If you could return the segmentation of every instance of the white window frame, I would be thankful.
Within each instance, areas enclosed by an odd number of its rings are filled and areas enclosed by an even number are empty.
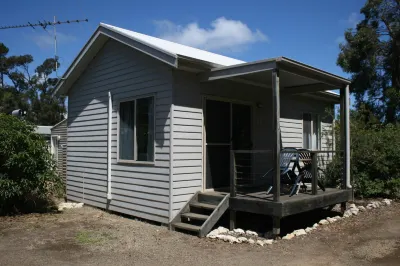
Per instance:
[[[307,114],[311,115],[311,141],[311,147],[303,147],[304,148],[312,150],[321,150],[322,148],[322,132],[321,134],[322,127],[321,116],[319,113],[311,112],[303,112],[302,121],[302,137],[303,143],[302,145],[304,146],[304,136],[305,138],[304,131],[304,115]],[[315,145],[316,143],[316,147],[314,147],[314,141],[313,137],[314,129],[314,125],[315,119],[318,127],[316,139]]]
[[[154,165],[156,160],[155,159],[155,150],[156,148],[155,144],[156,140],[156,124],[155,105],[156,105],[155,101],[156,99],[155,94],[150,94],[148,95],[143,95],[135,97],[126,98],[117,102],[117,163],[124,164],[137,164]],[[153,161],[137,161],[137,147],[136,124],[137,108],[137,104],[136,100],[143,99],[145,98],[153,98],[153,130],[154,128],[153,137]],[[135,101],[135,108],[134,113],[135,111],[134,124],[134,160],[128,160],[120,159],[119,153],[120,149],[120,107],[121,103],[128,102],[132,102],[130,101]]]

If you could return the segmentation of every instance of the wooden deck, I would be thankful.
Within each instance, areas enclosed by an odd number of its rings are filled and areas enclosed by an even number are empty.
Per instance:
[[[344,202],[351,200],[352,194],[352,190],[347,190],[331,188],[327,188],[325,192],[318,189],[318,194],[313,196],[311,192],[303,193],[290,197],[286,194],[280,196],[280,202],[273,202],[273,194],[266,194],[266,191],[250,192],[245,194],[237,193],[236,197],[231,197],[229,204],[231,210],[262,214],[278,217],[283,217],[324,207]]]

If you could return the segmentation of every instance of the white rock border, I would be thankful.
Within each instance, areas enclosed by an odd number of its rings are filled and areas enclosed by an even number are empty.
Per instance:
[[[352,217],[353,215],[356,216],[361,212],[365,212],[369,210],[375,209],[383,206],[387,206],[391,205],[392,200],[390,199],[383,199],[381,202],[377,201],[373,201],[367,204],[366,207],[362,206],[356,206],[354,203],[350,204],[348,209],[344,212],[343,217],[338,216],[332,217],[328,217],[325,219],[320,220],[319,222],[314,224],[312,227],[308,227],[304,229],[300,229],[296,230],[291,233],[288,234],[281,239],[285,240],[289,240],[292,239],[297,236],[304,235],[308,234],[315,230],[320,226],[323,225],[327,225],[342,220],[342,219]],[[304,230],[304,234],[303,232],[302,230]],[[301,232],[300,234],[297,232]]]
[[[316,223],[311,227],[296,230],[282,237],[282,240],[290,240],[296,237],[303,236],[309,234],[320,226],[335,223],[345,218],[356,216],[361,212],[365,212],[369,210],[391,205],[392,200],[388,199],[383,199],[381,202],[377,201],[372,201],[365,206],[357,206],[353,203],[349,204],[349,208],[344,212],[343,217],[340,216],[330,217],[323,219]],[[223,227],[219,227],[211,231],[206,237],[210,239],[215,239],[222,240],[231,244],[236,243],[241,243],[256,244],[260,246],[270,245],[277,242],[271,239],[267,239],[262,237],[256,232],[248,230],[244,230],[239,228],[229,231],[229,229]]]
[[[85,203],[81,203],[65,202],[61,202],[58,206],[58,211],[63,211],[65,209],[82,208],[84,204]]]

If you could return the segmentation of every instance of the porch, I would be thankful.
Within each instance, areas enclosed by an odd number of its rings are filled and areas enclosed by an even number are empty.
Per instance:
[[[220,79],[232,79],[239,82],[251,84],[271,89],[272,105],[272,118],[271,138],[272,149],[268,151],[231,150],[230,161],[230,198],[229,202],[230,216],[230,228],[236,228],[236,210],[273,216],[273,234],[280,235],[280,218],[340,203],[344,204],[353,197],[350,182],[350,142],[349,111],[349,81],[342,78],[304,64],[285,58],[279,58],[215,69],[203,75],[203,80],[210,82]],[[317,150],[309,151],[310,158],[311,190],[296,194],[282,191],[281,176],[281,164],[282,148],[282,134],[280,126],[281,112],[281,94],[298,95],[306,93],[330,93],[325,90],[335,90],[340,89],[339,95],[341,126],[340,138],[341,146],[341,151],[327,151]],[[340,156],[342,163],[342,188],[324,188],[318,184],[320,164],[318,157],[323,154],[332,154],[331,161],[334,156]],[[273,173],[271,179],[271,189],[267,189],[266,182],[261,182],[262,185],[257,185],[259,179],[263,179],[270,170],[264,169],[271,166],[267,164],[268,161],[272,162]],[[264,153],[270,155],[269,159],[263,158],[258,164],[253,156]],[[243,184],[238,184],[238,179],[251,184]],[[238,164],[238,155],[240,160],[245,161]],[[240,185],[243,189],[239,190]]]
[[[353,197],[350,182],[349,101],[349,81],[326,72],[286,58],[277,58],[224,67],[220,67],[199,73],[200,83],[198,94],[203,96],[202,109],[204,113],[203,142],[203,192],[189,201],[172,223],[183,229],[201,231],[200,235],[206,234],[203,228],[211,228],[210,222],[216,223],[223,208],[230,209],[231,228],[236,227],[236,212],[240,211],[268,215],[273,217],[273,231],[275,235],[280,235],[280,218],[340,203],[344,203]],[[304,106],[296,110],[292,103],[300,102],[304,94],[307,99],[315,99],[304,104],[317,105],[322,101],[340,103],[341,130],[340,135],[341,147],[339,151],[333,150],[334,145],[329,149],[320,145],[305,147],[303,140],[296,142],[296,148],[309,148],[312,155],[312,179],[308,188],[291,197],[281,182],[280,171],[271,171],[267,179],[265,175],[270,169],[280,169],[280,158],[283,146],[290,147],[290,143],[282,142],[281,123],[291,124],[290,118],[285,112],[294,111],[299,127],[295,130],[303,130],[303,118]],[[326,163],[339,156],[343,163],[341,188],[330,187],[323,190],[318,187],[318,167],[322,162]],[[195,227],[187,226],[187,215],[194,219],[204,219],[205,223]],[[237,169],[237,156],[240,152],[240,158],[248,161],[249,170]],[[251,180],[251,188],[239,188],[237,180],[246,176],[247,181]],[[213,211],[205,214],[198,211],[199,207]],[[206,200],[220,195],[220,201]],[[282,106],[281,98],[291,99]],[[255,158],[255,154],[268,155],[263,158]],[[340,90],[339,95],[326,90]],[[258,118],[254,120],[254,113],[259,114]],[[269,185],[272,185],[272,190],[267,192]],[[247,95],[240,97],[239,91]],[[256,94],[254,88],[260,89]],[[304,131],[295,133],[302,135]],[[237,176],[240,171],[242,176]]]
[[[252,213],[263,214],[282,218],[288,216],[325,207],[350,200],[352,195],[351,190],[332,188],[326,188],[326,190],[314,195],[310,192],[306,193],[299,193],[298,195],[291,197],[287,194],[282,194],[279,202],[274,201],[273,194],[267,194],[266,191],[260,191],[248,193],[237,193],[236,196],[230,198],[229,208],[233,211],[251,212]]]

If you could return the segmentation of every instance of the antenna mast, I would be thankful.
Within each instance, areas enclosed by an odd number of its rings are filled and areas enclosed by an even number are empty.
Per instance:
[[[44,20],[42,21],[44,22],[38,21],[38,23],[33,24],[29,22],[27,23],[29,24],[16,25],[4,26],[0,26],[0,30],[10,29],[21,28],[30,27],[34,29],[36,28],[34,27],[40,27],[44,29],[46,31],[47,26],[53,26],[54,40],[54,50],[55,70],[56,76],[58,77],[58,66],[57,45],[56,25],[67,24],[84,22],[88,22],[88,19],[76,20],[56,21],[56,16],[54,16],[53,22],[52,22]]]
[[[55,67],[55,71],[57,78],[58,76],[58,66],[57,49],[57,43],[56,26],[56,16],[54,16],[53,24],[54,36],[54,53]]]

